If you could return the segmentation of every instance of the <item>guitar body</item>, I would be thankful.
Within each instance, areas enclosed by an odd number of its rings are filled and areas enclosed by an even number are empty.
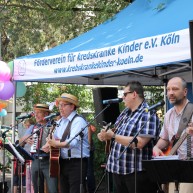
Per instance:
[[[178,149],[186,138],[187,138],[188,135],[185,131],[183,134],[179,139],[174,136],[173,137],[171,142],[168,147],[164,150],[162,150],[165,156],[166,155],[172,155],[176,154],[177,149]]]
[[[60,169],[59,164],[60,148],[57,148],[50,146],[50,154],[49,173],[50,177],[58,177],[59,175],[59,173]],[[50,135],[50,139],[52,139],[52,134],[55,128],[54,126],[51,130]]]
[[[174,135],[171,140],[167,147],[161,151],[165,154],[163,155],[167,156],[170,155],[171,151],[173,147],[176,143],[178,139],[177,139],[175,135]]]
[[[50,147],[50,177],[58,177],[59,171],[60,171],[59,164],[60,149],[58,148]]]
[[[163,152],[165,156],[169,155],[172,148],[172,145],[171,144],[166,148],[161,151]]]
[[[112,140],[106,140],[105,149],[105,153],[108,155],[110,153],[111,141]]]

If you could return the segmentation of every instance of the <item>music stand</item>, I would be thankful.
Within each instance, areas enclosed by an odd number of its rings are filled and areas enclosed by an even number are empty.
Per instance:
[[[21,155],[25,162],[26,159],[27,160],[33,160],[34,158],[24,149],[20,146],[19,146],[12,144],[15,149],[16,149],[19,154],[20,155]],[[5,149],[6,149],[15,157],[19,159],[21,161],[20,158],[19,158],[17,152],[16,154],[12,147],[8,144],[6,144],[4,145]]]
[[[177,186],[179,182],[184,183],[192,183],[193,181],[193,173],[190,171],[193,171],[193,160],[143,160],[142,162],[143,166],[146,170],[148,175],[151,180],[159,183],[160,184],[165,184],[170,182],[174,182]],[[178,187],[177,190],[176,192],[178,192]]]
[[[4,145],[5,149],[7,149],[13,156],[17,158],[20,164],[21,170],[21,177],[20,179],[21,183],[19,187],[21,187],[18,189],[20,189],[22,193],[22,187],[21,189],[22,185],[22,165],[24,165],[25,161],[28,160],[33,160],[33,157],[24,149],[20,146],[19,146],[12,144],[8,143],[10,144],[6,144]]]
[[[31,154],[27,152],[24,148],[20,146],[14,145],[14,146],[18,152],[22,155],[24,159],[28,161],[29,160],[34,160],[34,159],[31,155]]]

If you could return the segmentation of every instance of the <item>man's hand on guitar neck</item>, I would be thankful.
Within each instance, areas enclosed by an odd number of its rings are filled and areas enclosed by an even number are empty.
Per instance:
[[[67,141],[62,142],[61,143],[59,139],[55,139],[53,136],[51,139],[49,135],[46,140],[47,140],[47,144],[48,144],[53,147],[58,148],[68,148],[69,146]]]
[[[188,134],[193,135],[193,123],[191,123],[193,122],[189,123],[187,128],[186,131]]]
[[[102,129],[100,133],[97,134],[97,136],[100,141],[104,141],[112,139],[113,135],[114,137],[114,131],[113,133],[112,129],[110,129],[107,131],[104,129]]]

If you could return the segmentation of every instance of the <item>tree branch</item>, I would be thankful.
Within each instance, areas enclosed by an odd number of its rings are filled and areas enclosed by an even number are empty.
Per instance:
[[[100,9],[102,8],[81,8],[75,7],[63,9],[58,8],[54,7],[53,7],[50,5],[46,3],[47,7],[51,10],[60,11],[70,11],[79,12],[77,11],[82,12],[80,11],[85,12],[89,11],[98,12],[105,12],[103,11],[110,13],[115,13],[111,10],[107,10],[106,8]],[[27,9],[33,10],[37,10],[42,11],[40,10],[45,10],[45,8],[43,7],[37,7],[26,5],[21,5],[12,3],[11,5],[10,3],[6,5],[6,7],[15,7]],[[4,7],[5,5],[4,4],[0,4],[0,7]]]

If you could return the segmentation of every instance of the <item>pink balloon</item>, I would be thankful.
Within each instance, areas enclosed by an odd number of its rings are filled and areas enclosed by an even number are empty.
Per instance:
[[[9,66],[4,62],[2,61],[0,61],[0,81],[6,81],[10,80],[11,77],[10,70]]]
[[[4,87],[4,82],[1,82],[0,80],[0,92]]]
[[[10,81],[5,81],[4,83],[4,87],[3,88],[0,92],[0,99],[2,100],[6,100],[10,99],[13,95],[15,91],[15,89],[13,83]]]

